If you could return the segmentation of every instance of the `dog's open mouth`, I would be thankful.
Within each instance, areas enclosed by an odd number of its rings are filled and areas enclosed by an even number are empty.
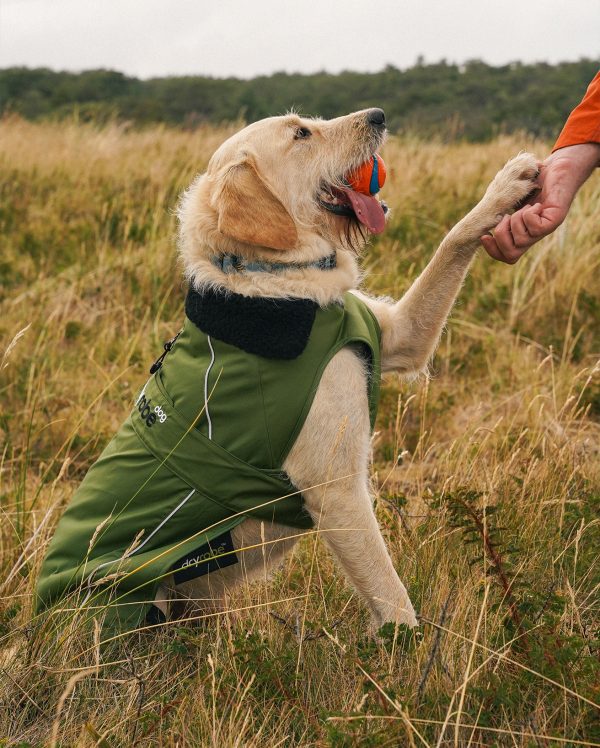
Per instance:
[[[318,197],[319,204],[327,210],[337,215],[354,218],[366,227],[371,233],[376,234],[383,232],[385,225],[385,218],[388,208],[384,201],[379,201],[376,197],[360,193],[347,187],[336,187],[327,185],[322,187]]]

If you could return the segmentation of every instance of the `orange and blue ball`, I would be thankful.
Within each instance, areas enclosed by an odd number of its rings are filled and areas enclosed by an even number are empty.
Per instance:
[[[374,195],[378,193],[385,183],[386,175],[386,166],[381,156],[375,154],[367,161],[347,176],[346,179],[348,186],[355,191],[363,194]]]

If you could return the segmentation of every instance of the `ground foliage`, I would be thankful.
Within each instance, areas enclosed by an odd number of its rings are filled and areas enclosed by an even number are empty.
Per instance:
[[[556,137],[570,111],[580,100],[588,84],[600,67],[600,60],[583,59],[576,62],[490,65],[475,59],[459,65],[441,61],[430,65],[421,60],[405,71],[389,66],[377,73],[342,72],[336,75],[323,72],[309,75],[281,73],[246,80],[235,78],[222,79],[198,76],[171,77],[140,80],[112,70],[92,70],[79,73],[57,72],[46,69],[8,68],[0,71],[0,113],[11,112],[30,118],[76,116],[82,120],[123,119],[138,123],[161,122],[194,127],[201,123],[218,124],[239,119],[253,121],[294,108],[307,115],[329,118],[362,108],[377,106],[385,108],[391,130],[417,130],[424,136],[433,134],[446,139],[486,140],[499,134],[524,130],[545,137]]]
[[[423,619],[418,634],[385,626],[379,639],[368,638],[366,612],[316,537],[305,539],[270,583],[244,588],[230,603],[231,612],[194,625],[117,640],[100,651],[97,631],[84,630],[76,614],[66,630],[31,617],[32,590],[45,548],[61,511],[84,474],[124,418],[162,344],[180,327],[184,290],[175,258],[173,210],[178,194],[232,129],[200,128],[193,133],[161,128],[133,131],[122,125],[33,124],[12,117],[0,125],[0,516],[0,746],[122,746],[327,746],[547,746],[599,744],[598,614],[600,517],[598,329],[599,181],[594,177],[580,194],[565,226],[511,268],[479,256],[446,330],[428,378],[406,383],[394,376],[386,379],[373,448],[376,510],[394,560]],[[383,152],[390,168],[384,195],[393,209],[388,229],[365,253],[366,287],[398,297],[425,264],[444,232],[472,206],[498,167],[523,147],[545,154],[547,143],[503,137],[484,145],[450,144],[406,136],[390,139]]]

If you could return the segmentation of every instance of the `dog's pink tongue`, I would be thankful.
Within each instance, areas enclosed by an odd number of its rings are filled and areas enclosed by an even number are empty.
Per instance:
[[[376,234],[382,233],[385,227],[385,213],[380,203],[376,198],[366,194],[360,193],[348,188],[344,188],[343,191],[350,201],[357,218],[360,222],[366,226],[371,233]]]

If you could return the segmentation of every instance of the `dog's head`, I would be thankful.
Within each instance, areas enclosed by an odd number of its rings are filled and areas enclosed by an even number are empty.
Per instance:
[[[315,260],[334,251],[352,256],[362,247],[369,233],[382,230],[385,208],[375,197],[355,193],[347,187],[347,175],[371,158],[385,137],[385,116],[381,109],[368,109],[331,120],[311,119],[292,114],[264,119],[246,127],[223,143],[210,160],[206,173],[199,176],[182,199],[179,212],[181,222],[180,245],[186,273],[196,286],[219,283],[210,260],[214,255],[232,254],[249,259],[261,259],[295,263]],[[237,279],[235,289],[248,294],[247,284]],[[351,260],[338,256],[338,263],[349,271]],[[265,279],[254,279],[264,287]],[[354,270],[350,288],[356,279]]]

